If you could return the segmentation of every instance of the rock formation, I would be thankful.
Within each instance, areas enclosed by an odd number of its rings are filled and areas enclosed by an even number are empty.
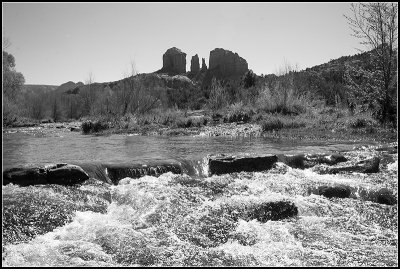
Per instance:
[[[205,62],[205,58],[202,58],[202,65],[201,70],[203,71],[207,70],[207,66]]]
[[[223,78],[240,76],[244,75],[248,70],[248,65],[246,60],[242,58],[236,53],[231,52],[231,51],[220,48],[216,48],[210,52],[209,65],[209,69],[214,71],[216,77],[221,77]]]
[[[190,69],[192,73],[198,73],[200,71],[199,58],[197,54],[196,55],[192,57],[191,62],[191,67]]]
[[[183,52],[179,49],[175,47],[169,49],[164,53],[163,58],[163,67],[160,71],[165,72],[171,74],[179,74],[186,73],[186,53]]]

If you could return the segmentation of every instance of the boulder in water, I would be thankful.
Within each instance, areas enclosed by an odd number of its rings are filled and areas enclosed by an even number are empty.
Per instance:
[[[372,157],[374,158],[367,159],[359,162],[355,164],[346,166],[328,167],[317,167],[314,171],[319,173],[322,174],[335,174],[343,172],[347,172],[368,173],[375,173],[379,172],[379,170],[380,158],[376,157]]]
[[[324,196],[328,198],[334,198],[332,197],[341,198],[349,198],[351,193],[351,190],[349,186],[343,185],[339,185],[335,186],[320,186],[318,189],[318,194]]]
[[[242,212],[240,218],[241,218],[247,221],[254,219],[264,223],[270,220],[278,220],[287,218],[297,216],[298,210],[294,203],[290,201],[276,201],[274,202],[266,202],[259,204],[253,206],[249,208],[247,212]]]
[[[381,188],[377,193],[377,197],[376,201],[381,204],[391,205],[395,205],[397,202],[397,200],[393,192],[386,188]]]
[[[377,151],[384,152],[385,152],[389,154],[396,154],[398,152],[397,147],[398,146],[385,146],[387,147],[382,147],[374,149]]]
[[[278,161],[278,157],[275,155],[270,155],[254,157],[242,157],[219,155],[210,155],[209,158],[209,170],[210,174],[214,174],[218,175],[222,174],[245,171],[246,172],[262,171],[271,169],[276,162]]]
[[[3,174],[3,185],[6,185],[10,183],[16,184],[20,186],[26,186],[42,184],[48,184],[71,185],[77,184],[83,182],[89,178],[88,174],[80,167],[76,165],[61,163],[63,164],[52,164],[43,166],[35,167],[31,166],[25,167],[12,168],[4,171]]]
[[[278,157],[279,161],[280,161],[293,168],[303,169],[312,167],[318,164],[323,164],[334,165],[341,162],[346,162],[347,160],[343,155],[339,154],[307,154],[287,155],[279,154]]]

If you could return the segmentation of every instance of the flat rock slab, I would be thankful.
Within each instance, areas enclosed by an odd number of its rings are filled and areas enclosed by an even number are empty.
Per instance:
[[[173,164],[167,163],[165,164],[114,164],[104,165],[106,169],[106,173],[113,183],[116,184],[122,179],[126,177],[135,178],[139,178],[146,175],[156,176],[160,175],[164,173],[171,172],[175,174],[182,174],[182,169],[180,164]]]
[[[88,175],[80,166],[62,163],[60,164],[50,164],[36,167],[32,166],[24,167],[13,168],[3,171],[3,185],[6,185],[10,183],[16,184],[21,186],[25,186],[43,184],[49,184],[70,185],[79,184],[90,178]]]
[[[209,165],[209,172],[211,175],[215,174],[217,175],[236,172],[243,172],[241,171],[249,172],[262,171],[271,169],[276,162],[278,161],[278,157],[275,155],[270,155],[254,157],[240,156],[242,157],[219,155],[210,155],[208,163]]]

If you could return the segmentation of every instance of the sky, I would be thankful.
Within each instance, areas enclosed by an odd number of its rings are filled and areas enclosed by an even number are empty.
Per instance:
[[[68,81],[85,82],[91,74],[95,82],[106,82],[119,80],[129,73],[132,61],[139,73],[149,73],[159,70],[162,66],[162,57],[166,50],[172,47],[177,47],[186,53],[187,71],[189,71],[191,57],[196,54],[205,59],[208,67],[210,51],[216,48],[223,48],[237,53],[248,62],[249,68],[258,75],[276,73],[286,63],[297,66],[300,70],[327,62],[332,59],[358,53],[359,41],[351,35],[351,31],[343,14],[350,14],[350,3],[215,3],[30,3],[6,3],[2,2],[3,35],[9,39],[12,45],[6,50],[16,58],[16,70],[24,75],[26,84],[59,85]]]

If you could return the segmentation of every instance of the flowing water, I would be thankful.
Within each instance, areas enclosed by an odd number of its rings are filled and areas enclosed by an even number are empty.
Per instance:
[[[41,185],[24,187],[10,184],[3,187],[3,264],[7,266],[398,266],[397,205],[378,204],[367,199],[366,194],[383,187],[393,190],[397,199],[397,152],[393,159],[376,174],[352,174],[320,175],[309,169],[293,169],[281,163],[267,172],[245,172],[201,177],[193,175],[165,173],[158,177],[124,178],[116,185],[110,185],[92,178],[80,186]],[[207,154],[222,153],[233,155],[250,153],[256,155],[284,153],[325,153],[350,150],[370,143],[338,143],[270,140],[262,138],[153,137],[129,135],[93,136],[59,130],[43,130],[36,128],[13,130],[3,133],[3,169],[29,164],[58,163],[134,163],[163,161],[194,164],[204,159]],[[323,185],[336,183],[349,185],[356,192],[352,198],[328,198],[310,193],[310,189]],[[260,207],[284,207],[286,213],[297,212],[287,216],[260,214]],[[362,154],[372,154],[373,151],[364,150]]]

